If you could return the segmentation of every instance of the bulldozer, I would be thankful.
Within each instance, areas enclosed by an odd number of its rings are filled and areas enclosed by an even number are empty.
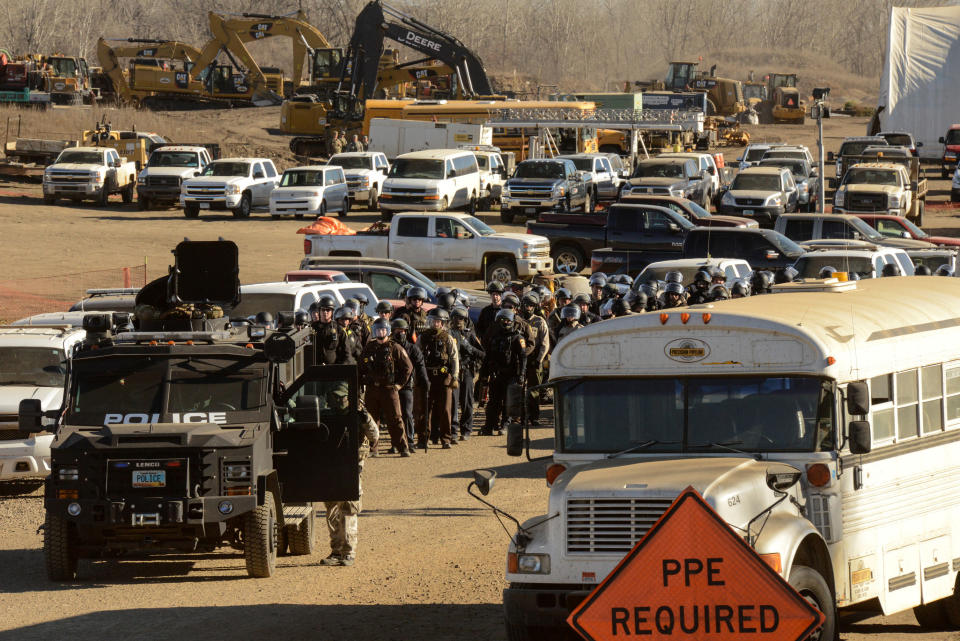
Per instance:
[[[805,124],[805,111],[804,104],[800,97],[797,85],[797,73],[771,73],[767,75],[768,92],[770,97],[771,115],[774,123],[781,122],[800,124]]]
[[[715,75],[716,65],[712,66],[708,72],[700,71],[698,61],[673,61],[669,64],[663,88],[672,91],[698,91],[707,93],[707,116],[735,117],[747,109],[742,84],[739,80],[720,78]]]

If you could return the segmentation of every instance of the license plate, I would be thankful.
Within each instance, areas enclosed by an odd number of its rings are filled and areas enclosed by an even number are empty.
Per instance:
[[[524,213],[527,214],[535,214],[536,212],[536,208],[530,207],[524,209]]]
[[[135,488],[142,488],[165,487],[165,470],[152,470],[150,471],[133,471],[132,486]]]
[[[207,202],[201,202],[200,201],[199,206],[201,209],[208,209],[210,208],[210,204]]]
[[[754,210],[743,210],[742,213],[747,216],[754,215]]]

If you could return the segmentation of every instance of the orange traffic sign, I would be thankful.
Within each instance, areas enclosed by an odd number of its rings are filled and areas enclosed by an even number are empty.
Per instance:
[[[707,639],[714,641],[750,639],[776,641],[802,641],[823,624],[824,615],[800,595],[724,522],[693,488],[687,488],[648,532],[594,591],[572,612],[567,621],[586,641],[606,641],[634,637],[653,640],[690,641]]]

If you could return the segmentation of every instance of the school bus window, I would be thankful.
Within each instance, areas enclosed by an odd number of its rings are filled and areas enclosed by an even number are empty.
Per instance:
[[[955,363],[945,366],[946,411],[946,416],[948,424],[955,421],[960,418],[960,364]],[[959,422],[953,426],[960,426]]]
[[[943,430],[943,398],[942,393],[943,385],[942,366],[938,364],[921,368],[922,416],[922,434],[929,434]]]
[[[897,435],[899,441],[918,436],[918,398],[917,369],[897,373],[896,378],[897,422]]]
[[[891,375],[881,375],[871,379],[870,383],[871,395],[871,405],[876,405],[886,403],[892,401],[892,396]],[[960,385],[958,385],[958,392],[960,392]]]
[[[892,375],[886,374],[870,379],[872,421],[873,433],[873,439],[878,442],[892,439],[895,433],[892,387]]]

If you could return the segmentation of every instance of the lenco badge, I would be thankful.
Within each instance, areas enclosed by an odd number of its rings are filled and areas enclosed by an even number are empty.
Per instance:
[[[710,349],[708,344],[698,339],[690,338],[681,338],[669,342],[665,347],[665,353],[668,358],[680,362],[688,363],[702,360],[710,354]]]

